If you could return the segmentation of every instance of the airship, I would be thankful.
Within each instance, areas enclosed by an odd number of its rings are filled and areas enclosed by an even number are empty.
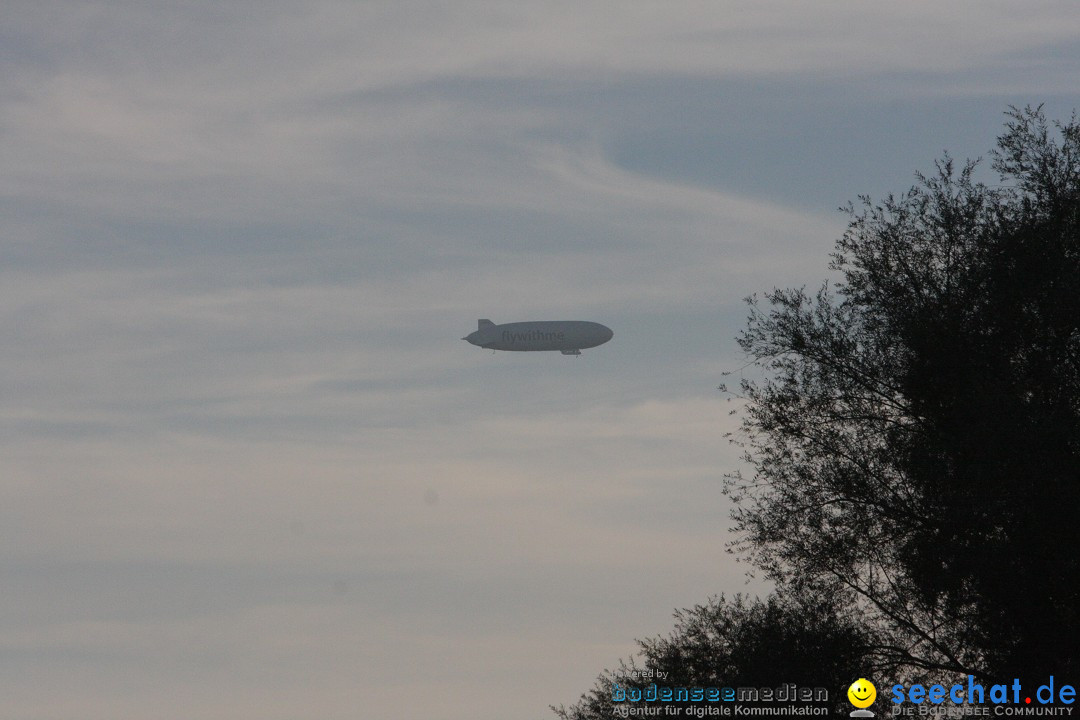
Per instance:
[[[474,345],[487,349],[510,351],[559,351],[565,355],[580,355],[582,350],[598,346],[610,340],[613,336],[612,330],[602,324],[586,321],[533,321],[497,324],[488,319],[479,319],[477,330],[462,339]]]

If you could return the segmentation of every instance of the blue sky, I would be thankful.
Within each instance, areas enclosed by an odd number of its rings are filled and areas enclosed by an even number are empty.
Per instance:
[[[1080,12],[1072,2],[453,3],[255,2],[13,2],[0,8],[0,386],[5,394],[0,416],[0,695],[11,718],[543,718],[550,703],[570,702],[634,648],[633,639],[668,631],[672,611],[720,592],[761,591],[725,551],[730,521],[720,479],[740,462],[722,436],[737,422],[716,386],[743,361],[733,339],[744,323],[747,294],[822,281],[849,200],[903,191],[947,149],[957,158],[987,156],[1010,104],[1045,103],[1050,117],[1066,117],[1080,100]],[[563,318],[607,323],[615,339],[579,357],[485,352],[460,341],[482,316],[499,322]]]

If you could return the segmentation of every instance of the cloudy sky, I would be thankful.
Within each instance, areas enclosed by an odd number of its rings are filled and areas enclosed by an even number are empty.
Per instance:
[[[0,717],[36,720],[380,718],[447,720],[536,720],[588,689],[597,673],[633,652],[633,639],[667,632],[673,612],[720,592],[761,591],[725,551],[730,523],[720,480],[739,460],[722,436],[735,422],[717,385],[744,362],[735,343],[749,293],[822,282],[847,201],[903,190],[946,149],[959,158],[987,155],[1009,105],[1040,104],[1060,119],[1080,105],[1080,11],[1073,2],[476,2],[5,0],[0,22]],[[593,319],[614,328],[613,341],[581,355],[489,353],[460,341],[478,320]]]

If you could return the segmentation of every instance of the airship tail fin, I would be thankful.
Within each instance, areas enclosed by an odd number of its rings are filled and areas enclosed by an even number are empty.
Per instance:
[[[487,319],[478,319],[478,330],[484,330],[485,328],[494,326],[494,324],[491,320]]]

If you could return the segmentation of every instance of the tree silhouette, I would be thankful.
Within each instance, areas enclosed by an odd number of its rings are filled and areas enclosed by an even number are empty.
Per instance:
[[[767,380],[741,384],[747,407],[743,426],[753,478],[729,477],[728,492],[737,502],[738,547],[783,587],[804,588],[810,584],[845,597],[877,634],[872,660],[894,672],[963,672],[986,678],[1075,673],[1080,639],[1077,511],[1080,489],[1080,128],[1075,118],[1052,132],[1040,108],[1011,111],[993,159],[1002,184],[994,188],[975,181],[975,162],[957,170],[948,156],[907,193],[876,206],[864,197],[836,251],[832,266],[844,279],[811,295],[802,290],[777,290],[768,295],[768,310],[752,299],[752,316],[739,344],[766,372]]]
[[[675,612],[676,626],[670,637],[639,641],[640,661],[632,659],[599,677],[593,689],[571,708],[552,708],[562,720],[597,720],[619,717],[612,700],[615,687],[635,698],[633,690],[645,692],[650,684],[658,683],[671,688],[776,687],[782,683],[793,683],[802,688],[824,688],[828,691],[830,707],[843,697],[842,690],[863,672],[859,664],[867,649],[865,632],[849,617],[844,616],[828,599],[799,600],[774,595],[764,601],[737,595],[731,599],[711,598],[706,604]],[[628,701],[617,704],[662,706],[663,702]],[[682,709],[710,703],[704,701],[674,703]],[[659,680],[654,673],[659,670],[666,674]]]
[[[976,180],[977,161],[958,166],[947,156],[909,191],[875,205],[868,197],[849,207],[850,225],[836,247],[831,267],[841,278],[816,290],[781,289],[750,300],[751,316],[738,342],[763,379],[742,381],[743,423],[739,438],[751,471],[729,475],[724,490],[736,502],[734,548],[776,583],[778,594],[765,601],[721,598],[676,615],[676,630],[669,638],[640,642],[642,660],[605,673],[576,706],[555,709],[563,720],[613,718],[612,683],[642,686],[640,668],[669,671],[668,684],[760,686],[789,681],[840,688],[864,673],[903,680],[971,673],[981,680],[1078,676],[1080,663],[1080,427],[1080,122],[1048,123],[1040,107],[1011,108],[991,164],[1000,180],[992,186]]]

